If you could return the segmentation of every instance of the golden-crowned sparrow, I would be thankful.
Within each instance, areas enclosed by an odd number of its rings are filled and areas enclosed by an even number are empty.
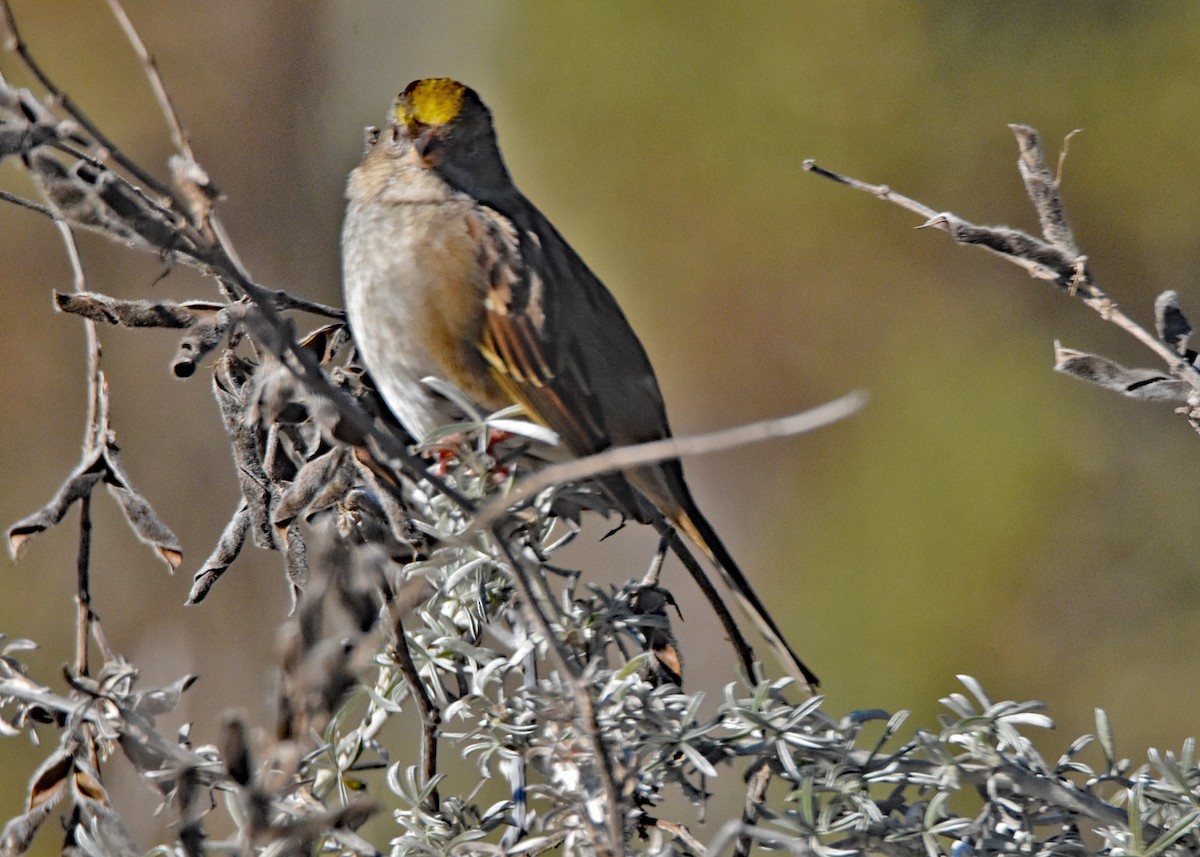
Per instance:
[[[413,81],[397,98],[388,129],[374,133],[363,161],[349,176],[343,237],[344,290],[350,324],[362,358],[388,406],[415,440],[459,416],[423,379],[431,375],[453,383],[486,411],[519,403],[530,417],[555,431],[570,454],[582,456],[613,446],[656,440],[671,434],[661,393],[646,352],[614,298],[550,222],[514,185],[498,147],[489,111],[474,91],[448,78]],[[604,483],[627,514],[644,521],[657,511],[687,536],[719,570],[792,672],[811,686],[817,680],[791,648],[716,533],[693,501],[677,459],[629,470]]]

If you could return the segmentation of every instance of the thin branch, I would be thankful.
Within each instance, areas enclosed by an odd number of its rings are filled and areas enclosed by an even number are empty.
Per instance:
[[[107,0],[110,9],[125,33],[127,39],[137,54],[171,133],[173,143],[178,151],[186,155],[190,160],[194,160],[187,133],[183,126],[163,81],[155,60],[146,47],[126,13],[119,0]]]
[[[40,203],[0,190],[0,201],[10,203],[30,210],[52,219],[56,217],[54,211],[49,207]]]
[[[1104,319],[1120,327],[1161,358],[1174,374],[1200,394],[1200,372],[1154,335],[1128,317],[1106,293],[1095,284],[1086,268],[1086,257],[1069,253],[1052,244],[1006,227],[985,227],[972,224],[951,213],[938,213],[926,205],[894,192],[885,185],[874,185],[830,171],[806,159],[804,169],[857,190],[863,191],[922,216],[925,220],[922,226],[940,228],[960,243],[980,246],[1025,269],[1035,278],[1050,280],[1078,297]],[[1077,245],[1065,221],[1056,184],[1046,169],[1036,133],[1026,133],[1026,126],[1012,126],[1021,152],[1021,169],[1038,186],[1029,192],[1046,231],[1065,247],[1072,248]]]
[[[114,142],[109,138],[92,122],[75,102],[51,80],[36,61],[21,36],[8,0],[0,0],[0,16],[9,32],[9,37],[5,43],[5,49],[17,53],[30,71],[59,105],[87,131],[101,148],[105,149],[115,161],[139,181],[164,197],[178,203],[169,187],[160,182],[121,152]]]
[[[1017,230],[998,231],[989,227],[977,226],[949,212],[938,212],[926,205],[894,191],[889,186],[872,184],[836,173],[821,167],[810,159],[802,163],[805,170],[873,196],[920,215],[925,220],[919,228],[935,228],[948,233],[959,243],[976,245],[995,253],[1024,268],[1032,277],[1059,282],[1065,286],[1075,271],[1073,260],[1051,246]]]
[[[866,406],[867,396],[862,392],[853,392],[840,398],[803,412],[700,435],[667,438],[639,444],[611,448],[595,454],[546,467],[522,479],[511,491],[490,501],[479,510],[463,536],[488,528],[511,508],[554,485],[583,481],[602,474],[687,456],[712,453],[771,439],[788,437],[812,431],[849,417]]]
[[[91,512],[92,493],[90,489],[80,498],[80,529],[76,568],[76,633],[75,676],[89,676],[89,650],[95,619],[91,604],[90,579],[90,558],[92,527]],[[107,412],[105,383],[100,365],[101,351],[95,322],[85,321],[85,333],[87,345],[88,383],[87,425],[84,442],[84,458],[92,457],[106,441]],[[86,292],[87,282],[76,242],[69,225],[60,217],[52,213],[71,264],[75,293]]]
[[[765,801],[766,793],[772,777],[771,765],[764,759],[753,769],[747,779],[747,791],[743,811],[743,822],[748,828],[754,825],[759,821]],[[739,839],[734,853],[735,857],[748,857],[753,846],[753,838],[745,833]]]
[[[345,322],[346,316],[345,310],[293,295],[283,290],[276,290],[271,293],[277,306],[282,310],[298,310]]]
[[[76,630],[74,675],[78,676],[90,675],[89,660],[89,650],[92,623],[94,616],[91,608],[90,585],[90,556],[92,525],[91,516],[91,493],[89,492],[80,499],[80,528],[76,567]]]
[[[421,760],[422,766],[421,786],[426,787],[438,773],[438,733],[441,723],[441,712],[429,695],[412,658],[399,607],[389,599],[388,609],[392,616],[392,632],[395,640],[389,652],[408,682],[417,705],[422,732]],[[440,797],[435,787],[429,794],[426,809],[434,814],[440,811]]]

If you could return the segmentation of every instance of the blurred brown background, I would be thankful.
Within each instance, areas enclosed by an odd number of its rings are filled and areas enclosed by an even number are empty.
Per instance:
[[[129,3],[128,10],[157,59],[201,161],[228,197],[221,212],[243,260],[261,283],[337,303],[342,180],[361,154],[362,126],[382,122],[391,99],[411,78],[448,75],[470,82],[491,106],[512,173],[619,297],[655,360],[677,432],[701,431],[797,410],[861,387],[873,402],[855,420],[814,434],[688,462],[693,489],[801,652],[824,678],[830,714],[866,707],[915,709],[910,726],[934,727],[938,696],[958,689],[955,673],[974,674],[996,698],[1044,699],[1060,727],[1040,742],[1051,758],[1093,725],[1093,707],[1109,710],[1121,752],[1141,760],[1148,745],[1170,750],[1198,731],[1197,473],[1200,438],[1167,407],[1138,405],[1051,373],[1053,339],[1139,366],[1153,359],[1084,307],[983,252],[956,247],[903,212],[801,171],[805,157],[978,221],[1036,228],[1018,177],[1009,121],[1037,126],[1052,150],[1076,127],[1063,183],[1070,218],[1104,288],[1143,322],[1158,291],[1176,287],[1195,317],[1200,232],[1200,6],[1189,2],[921,3],[687,4],[291,2]],[[215,711],[233,705],[268,723],[275,629],[288,607],[278,557],[250,550],[198,609],[182,607],[190,582],[236,503],[236,484],[205,371],[183,383],[168,374],[176,338],[164,332],[102,331],[125,467],[184,542],[185,568],[175,578],[129,535],[105,496],[96,505],[94,599],[110,639],[154,685],[191,671],[202,675],[175,721],[194,720],[197,742],[212,740]],[[33,213],[0,207],[1,523],[9,525],[46,501],[76,460],[85,414],[81,323],[51,312],[50,289],[71,287],[56,230]],[[13,0],[25,37],[54,78],[134,157],[157,169],[170,143],[135,59],[102,4]],[[0,632],[37,639],[42,677],[70,660],[75,514],[64,527],[37,538],[20,564],[0,559]],[[89,238],[82,246],[93,289],[122,297],[211,298],[214,286],[180,270],[156,284],[159,262]],[[0,742],[0,818],[14,814],[38,753],[12,738]],[[680,573],[685,653],[696,663],[728,656]],[[614,580],[640,574],[648,541],[634,532],[599,553]],[[0,188],[27,192],[15,169],[5,165]],[[7,54],[0,67],[12,80],[27,81]]]

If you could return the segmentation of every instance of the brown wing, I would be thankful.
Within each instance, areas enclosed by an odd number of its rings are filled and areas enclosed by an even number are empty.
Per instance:
[[[487,277],[486,313],[480,348],[500,386],[528,411],[529,416],[557,432],[570,452],[580,455],[603,449],[611,443],[598,403],[591,390],[586,371],[570,354],[572,347],[570,331],[553,330],[546,309],[546,288],[558,288],[527,264],[525,248],[537,249],[538,239],[534,232],[522,233],[512,221],[492,209],[480,205],[468,218],[481,250],[479,262]]]
[[[646,352],[614,298],[546,218],[522,196],[503,214],[481,204],[471,215],[473,229],[479,230],[482,266],[487,275],[486,313],[480,347],[501,387],[535,419],[558,433],[567,449],[575,455],[586,455],[611,447],[654,440],[671,435],[661,393]],[[625,472],[624,476],[669,518],[691,502],[677,461],[669,461]],[[646,511],[619,478],[603,480],[627,513],[639,520],[648,520]]]

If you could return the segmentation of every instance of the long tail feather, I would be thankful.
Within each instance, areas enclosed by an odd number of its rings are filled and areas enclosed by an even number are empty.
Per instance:
[[[680,510],[674,522],[689,540],[693,542],[714,566],[720,571],[726,582],[736,595],[743,609],[754,621],[783,664],[795,678],[810,689],[815,688],[819,682],[818,678],[804,663],[787,642],[783,634],[713,528],[693,502]]]

